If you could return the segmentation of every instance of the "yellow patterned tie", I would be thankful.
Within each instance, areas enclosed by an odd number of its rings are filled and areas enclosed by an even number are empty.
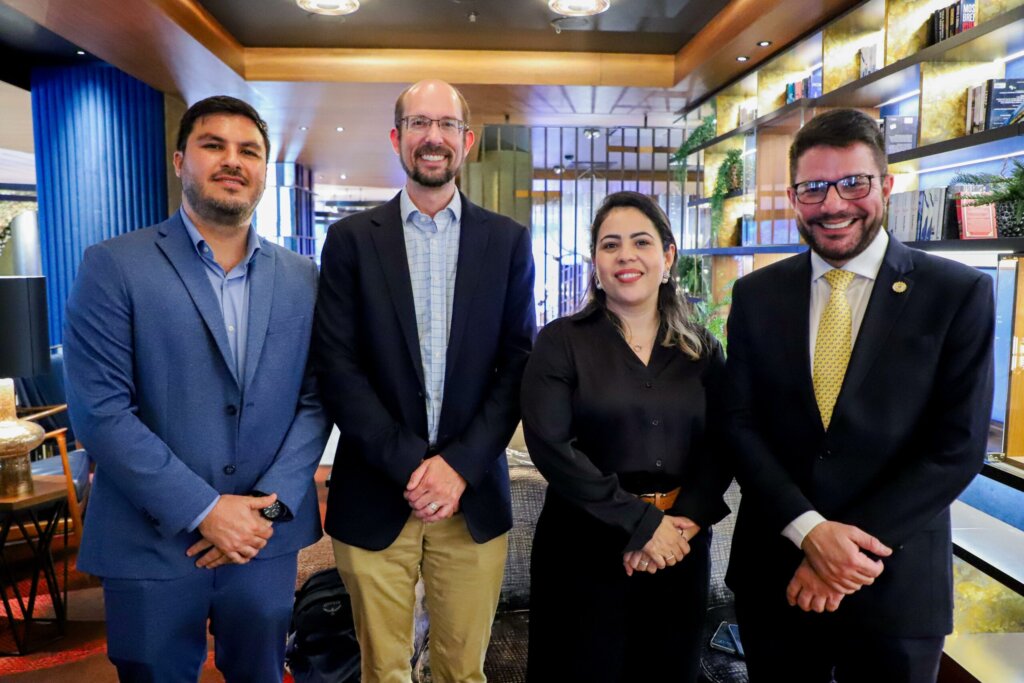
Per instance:
[[[812,375],[813,386],[823,425],[828,429],[836,402],[851,355],[851,332],[852,316],[850,307],[846,297],[846,291],[855,276],[852,272],[834,269],[824,274],[831,287],[831,295],[820,320],[817,333]]]

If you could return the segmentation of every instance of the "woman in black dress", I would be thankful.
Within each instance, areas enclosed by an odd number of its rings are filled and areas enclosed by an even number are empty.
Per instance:
[[[524,375],[522,397],[524,428],[530,456],[550,484],[533,543],[528,680],[535,683],[554,681],[694,681],[697,675],[708,589],[710,526],[729,512],[721,497],[732,476],[716,435],[724,358],[719,344],[702,328],[691,322],[689,307],[673,276],[677,250],[666,216],[652,199],[632,191],[609,195],[596,215],[591,231],[593,268],[588,303],[581,313],[549,323],[539,335]]]

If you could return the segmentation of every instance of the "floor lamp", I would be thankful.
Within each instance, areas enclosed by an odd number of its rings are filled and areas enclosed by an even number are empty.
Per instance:
[[[45,278],[41,276],[0,276],[0,497],[11,497],[33,493],[29,453],[43,441],[45,431],[42,427],[32,422],[18,419],[16,415],[14,383],[11,377],[31,377],[48,372],[50,360]]]

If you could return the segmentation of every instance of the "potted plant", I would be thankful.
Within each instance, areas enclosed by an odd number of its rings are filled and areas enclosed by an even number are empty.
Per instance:
[[[738,245],[739,233],[734,225],[731,232],[723,231],[723,211],[725,199],[729,193],[742,187],[742,176],[743,172],[742,159],[742,152],[738,149],[728,150],[724,160],[718,169],[712,194],[710,198],[711,214],[711,223],[713,234],[718,236],[718,245],[724,247]]]
[[[1015,159],[1008,175],[960,173],[954,178],[954,184],[972,184],[987,185],[992,191],[988,194],[972,197],[971,201],[977,205],[995,204],[997,229],[999,237],[1024,237],[1024,163]]]

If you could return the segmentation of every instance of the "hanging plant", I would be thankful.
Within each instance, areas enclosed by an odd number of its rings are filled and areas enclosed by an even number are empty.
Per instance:
[[[722,226],[723,210],[726,195],[742,186],[742,153],[738,148],[728,151],[724,160],[718,169],[712,194],[710,198],[711,214],[711,227],[713,235],[717,235]]]
[[[716,130],[716,118],[712,115],[705,117],[700,125],[693,130],[672,156],[670,160],[670,166],[675,167],[677,176],[681,182],[686,180],[686,159],[693,151],[714,137]]]

